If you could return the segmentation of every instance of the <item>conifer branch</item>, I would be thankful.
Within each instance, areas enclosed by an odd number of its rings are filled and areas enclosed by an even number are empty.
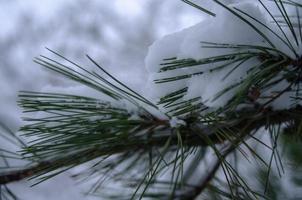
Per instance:
[[[139,199],[149,195],[157,199],[178,197],[188,200],[194,199],[207,188],[221,166],[230,189],[232,199],[236,199],[231,184],[236,185],[244,197],[251,199],[257,199],[258,194],[252,191],[234,168],[226,161],[226,157],[235,150],[241,151],[240,146],[244,146],[270,170],[272,161],[268,165],[245,141],[253,136],[254,132],[263,127],[278,135],[282,131],[280,127],[285,125],[288,130],[293,129],[292,124],[300,126],[296,134],[301,130],[302,107],[297,103],[284,110],[272,110],[271,103],[288,91],[293,91],[296,86],[296,95],[290,98],[300,102],[300,86],[302,74],[302,60],[297,49],[302,44],[298,39],[299,35],[302,39],[299,9],[301,4],[288,0],[272,0],[278,8],[281,16],[274,16],[262,1],[258,1],[271,17],[282,33],[276,34],[272,28],[243,10],[225,4],[218,0],[212,0],[217,4],[253,30],[263,39],[263,45],[218,43],[206,41],[199,41],[204,49],[226,49],[228,53],[224,53],[197,60],[190,58],[165,58],[158,73],[167,73],[169,76],[154,80],[156,84],[161,84],[187,80],[208,73],[228,69],[223,81],[239,68],[247,67],[246,64],[252,65],[243,78],[218,92],[214,97],[213,102],[230,91],[236,91],[231,99],[218,109],[207,107],[200,96],[185,98],[190,86],[184,86],[162,97],[156,105],[115,78],[90,57],[86,56],[102,73],[105,77],[78,64],[51,50],[57,56],[64,60],[64,64],[44,56],[35,59],[35,62],[70,79],[93,89],[101,94],[106,100],[74,95],[51,93],[21,92],[19,103],[26,113],[41,112],[43,117],[24,119],[30,122],[20,129],[26,137],[36,136],[29,146],[25,146],[22,152],[23,158],[31,161],[32,165],[23,169],[10,171],[0,174],[0,185],[28,178],[41,182],[73,167],[101,158],[115,157],[104,168],[111,170],[125,161],[137,156],[127,169],[135,168],[145,158],[149,156],[149,166],[142,179],[136,179],[137,187],[129,199]],[[198,185],[182,191],[178,180],[183,180],[185,160],[196,148],[212,148],[217,158],[206,177],[201,177]],[[156,194],[148,193],[148,186],[157,183],[156,176],[167,167],[172,168],[169,192]],[[282,90],[268,95],[264,92],[283,81],[289,84]],[[287,13],[285,5],[297,7],[296,21]],[[190,1],[182,1],[214,17],[212,12]],[[267,31],[288,48],[287,52],[277,48],[276,41],[267,35]],[[279,159],[276,150],[277,140],[275,136],[274,146],[270,149],[273,153],[271,159]],[[219,144],[226,144],[229,148],[223,152],[218,148]],[[280,128],[275,132],[271,130],[276,124]],[[182,123],[172,125],[173,118]],[[285,35],[284,26],[288,29],[290,35]],[[169,73],[176,70],[183,73]],[[203,66],[214,66],[209,69]],[[162,118],[153,113],[161,114]],[[249,64],[252,59],[255,64]],[[288,38],[293,37],[293,42]]]
[[[246,137],[248,137],[251,132],[267,125],[280,124],[288,122],[299,121],[302,115],[302,108],[295,108],[295,109],[280,111],[266,111],[266,113],[260,113],[252,115],[248,115],[240,120],[226,122],[215,125],[216,129],[210,126],[196,126],[196,124],[188,122],[188,126],[179,128],[182,136],[184,145],[188,147],[209,146],[208,139],[214,144],[229,142],[227,138],[222,139],[215,131],[219,126],[219,129],[237,130],[236,138],[240,140]],[[105,152],[104,149],[93,149],[86,152],[79,152],[55,159],[45,161],[41,161],[37,164],[24,169],[7,172],[0,174],[0,184],[5,184],[46,173],[44,171],[59,169],[63,167],[70,167],[69,165],[75,166],[74,163],[66,163],[66,161],[80,157],[83,160],[80,162],[86,162],[95,158],[102,156],[112,155],[131,151],[133,152],[141,150],[147,150],[153,147],[161,147],[165,145],[165,141],[170,136],[168,135],[157,138],[151,138],[146,141],[144,140],[137,140],[133,145],[116,145]],[[214,165],[209,175],[205,180],[209,182],[219,167],[220,163],[219,159]],[[171,146],[177,146],[178,141],[176,136],[171,139]],[[196,190],[201,192],[207,183],[202,182]],[[234,149],[230,148],[220,156],[225,157]],[[165,121],[160,125],[167,124],[166,131],[171,131],[171,129],[168,125],[168,121]],[[200,134],[210,136],[206,139],[200,138]],[[90,156],[87,158],[83,158],[82,153]]]

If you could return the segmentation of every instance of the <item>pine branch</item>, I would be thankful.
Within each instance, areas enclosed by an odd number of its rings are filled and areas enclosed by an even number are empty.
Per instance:
[[[73,160],[81,157],[81,162],[85,162],[101,156],[112,155],[120,153],[132,151],[147,150],[153,147],[160,147],[164,146],[166,139],[170,136],[166,135],[159,138],[152,138],[147,141],[141,140],[130,146],[128,145],[117,145],[106,151],[103,149],[93,149],[84,153],[90,156],[86,158],[82,156],[83,152],[79,152],[56,159],[44,161],[25,169],[7,172],[0,174],[0,184],[5,184],[34,176],[38,176],[47,172],[62,168],[63,167],[70,167],[69,165],[75,166],[76,165],[66,162],[71,159]],[[258,129],[269,124],[271,125],[300,120],[302,115],[302,108],[296,108],[296,109],[280,111],[268,111],[265,113],[260,113],[252,115],[235,122],[227,122],[215,125],[216,128],[234,130],[239,131],[240,137],[236,136],[237,140],[242,138],[249,137],[250,132]],[[222,139],[219,135],[216,134],[213,127],[209,126],[197,126],[193,122],[186,127],[182,127],[180,130],[183,140],[183,144],[188,147],[204,146],[208,146],[209,144],[208,140],[215,144],[226,142],[227,138]],[[219,159],[212,169],[212,173],[205,180],[209,182],[220,165]],[[175,136],[171,141],[171,146],[178,146],[178,141]],[[225,157],[234,149],[230,148],[220,156]],[[207,183],[203,183],[195,190],[202,191]],[[200,134],[210,136],[206,139],[200,138]],[[166,127],[168,132],[171,128],[170,127]]]
[[[221,166],[230,189],[230,198],[236,199],[233,193],[232,185],[241,189],[241,195],[250,199],[257,198],[258,194],[251,190],[233,167],[226,161],[226,157],[236,149],[242,152],[239,146],[244,146],[271,170],[272,159],[279,159],[276,150],[276,137],[272,149],[273,153],[269,165],[244,141],[253,137],[255,130],[265,127],[272,133],[271,127],[275,125],[279,127],[284,124],[301,123],[302,110],[300,106],[292,105],[291,109],[278,111],[272,110],[270,104],[294,86],[297,86],[296,95],[293,99],[300,100],[298,95],[302,74],[301,66],[302,60],[295,46],[299,47],[297,27],[301,38],[301,28],[299,10],[297,10],[297,22],[287,13],[285,5],[294,6],[298,9],[301,5],[290,0],[273,0],[282,16],[273,16],[261,0],[259,2],[272,18],[282,34],[274,33],[273,29],[241,9],[230,7],[218,0],[212,0],[217,4],[247,25],[264,40],[264,46],[249,44],[229,44],[201,41],[201,48],[228,49],[227,53],[197,60],[189,58],[180,60],[176,57],[165,59],[158,73],[164,73],[179,70],[183,74],[176,74],[168,73],[170,76],[155,80],[156,84],[178,81],[183,81],[209,72],[214,73],[222,69],[228,69],[223,81],[228,78],[236,70],[254,60],[255,65],[251,66],[242,79],[217,93],[213,100],[217,99],[231,90],[236,91],[227,104],[216,110],[206,107],[201,97],[184,98],[188,91],[188,86],[172,92],[161,98],[158,104],[168,110],[160,110],[159,107],[115,78],[90,57],[87,58],[106,76],[90,71],[57,53],[49,50],[69,64],[68,65],[44,56],[35,59],[35,62],[70,79],[95,90],[103,95],[105,100],[66,94],[25,92],[21,93],[19,104],[24,108],[24,112],[39,112],[43,114],[41,118],[25,118],[29,123],[20,129],[28,137],[36,136],[34,140],[22,151],[24,158],[36,164],[24,169],[7,172],[0,174],[0,185],[28,178],[41,182],[73,167],[101,158],[115,157],[103,168],[110,171],[125,161],[137,156],[127,169],[134,168],[142,163],[143,159],[149,156],[149,166],[142,179],[136,180],[137,186],[130,199],[140,199],[146,196],[157,198],[169,198],[180,197],[184,199],[194,199],[207,188]],[[213,165],[208,175],[201,178],[198,186],[194,187],[187,193],[179,195],[177,189],[185,184],[178,182],[183,180],[185,159],[194,151],[195,147],[211,148],[215,153],[217,160]],[[147,192],[149,185],[157,183],[156,177],[164,168],[172,167],[170,186],[172,186],[170,194],[153,194]],[[290,83],[285,89],[269,96],[264,96],[265,92],[282,81]],[[274,34],[279,41],[288,47],[288,51],[277,50],[275,42],[266,34],[266,30]],[[182,1],[210,15],[215,16],[212,12],[190,1]],[[230,145],[226,151],[219,151],[217,143]],[[283,30],[284,25],[288,29],[290,37],[295,38],[293,45]],[[172,125],[173,119],[181,123]],[[157,116],[154,112],[160,113],[163,117]],[[260,99],[268,101],[256,102]],[[203,68],[209,65],[213,68]]]
[[[39,172],[40,170],[45,168],[52,164],[52,162],[42,162],[38,164],[24,169],[17,170],[1,173],[0,174],[0,185],[2,185],[29,178],[29,177],[33,176]]]

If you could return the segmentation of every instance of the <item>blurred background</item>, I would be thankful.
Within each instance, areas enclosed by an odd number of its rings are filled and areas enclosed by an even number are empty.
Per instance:
[[[47,47],[60,53],[83,66],[90,68],[94,66],[84,57],[87,53],[112,74],[139,92],[142,90],[147,76],[144,64],[144,59],[148,51],[148,46],[157,39],[167,34],[175,32],[190,26],[202,20],[204,16],[201,12],[183,3],[179,0],[113,0],[109,1],[101,0],[45,0],[41,1],[35,0],[0,0],[0,121],[7,125],[15,133],[22,124],[22,114],[17,105],[18,91],[24,90],[37,91],[53,91],[60,92],[64,91],[85,93],[85,89],[56,75],[42,68],[33,62],[33,58],[41,54],[51,56],[50,52],[44,48]],[[86,196],[88,186],[80,183],[69,177],[73,172],[67,172],[34,187],[30,187],[30,182],[23,181],[8,185],[22,200],[63,200],[100,199],[100,197]],[[285,174],[281,183],[277,174],[271,171],[272,181],[270,185],[270,194],[273,199],[302,199],[302,173],[301,144],[285,138],[282,142],[281,154],[285,159]],[[248,170],[244,167],[248,164],[241,164],[242,169],[248,177],[262,176],[264,180],[267,175],[260,169]],[[259,183],[252,182],[260,189],[264,187],[265,181],[259,179]],[[1,147],[6,149],[6,144],[2,143]],[[266,151],[260,147],[260,151]]]
[[[97,60],[109,71],[136,88],[142,80],[145,80],[146,76],[144,65],[144,58],[148,50],[148,46],[155,40],[168,33],[174,32],[197,22],[201,20],[202,14],[191,7],[179,1],[167,0],[122,0],[102,1],[92,0],[88,1],[82,0],[68,0],[64,1],[56,0],[45,0],[41,1],[33,0],[0,0],[0,70],[1,90],[2,94],[0,105],[0,119],[12,127],[19,121],[20,116],[17,112],[15,102],[18,90],[41,90],[45,87],[65,87],[66,83],[55,76],[48,73],[36,64],[32,62],[33,58],[41,54],[49,56],[51,54],[44,49],[47,47],[60,53],[84,65],[88,63],[84,55],[88,54]]]

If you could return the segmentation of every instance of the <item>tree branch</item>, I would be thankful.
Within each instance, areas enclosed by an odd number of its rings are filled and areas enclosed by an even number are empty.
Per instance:
[[[211,142],[215,144],[223,142],[219,136],[215,133],[216,127],[225,128],[231,130],[244,130],[243,136],[241,133],[241,140],[253,130],[255,130],[267,125],[269,120],[269,125],[282,123],[295,120],[301,120],[302,112],[301,108],[295,108],[295,109],[279,111],[267,111],[264,113],[256,113],[249,115],[245,112],[245,117],[239,117],[237,120],[229,121],[215,125],[215,129],[211,127],[193,123],[181,128],[180,131],[184,140],[183,143],[186,146],[209,146],[208,141],[200,137],[200,134],[207,135]],[[130,145],[129,144],[125,145],[121,144],[109,149],[96,149],[90,150],[93,156],[88,158],[82,158],[83,162],[86,162],[95,158],[107,155],[112,155],[129,151],[137,152],[137,150],[150,149],[150,147],[162,147],[171,135],[167,134],[161,137],[151,138],[147,140],[141,139]],[[57,166],[57,169],[61,167],[65,167],[67,166],[60,166],[61,161],[71,160],[70,158],[78,157],[83,154],[75,153],[78,155],[70,154],[65,157],[41,162],[37,164],[24,169],[0,173],[0,185],[22,180],[33,176],[42,171],[50,166]],[[198,194],[203,191],[207,184],[212,178],[220,166],[220,162],[218,160],[207,177],[201,181],[199,187],[196,188],[194,194]],[[171,141],[171,145],[178,145],[178,140],[177,136],[173,136]],[[223,153],[223,157],[225,157],[233,150],[232,148]],[[167,126],[167,131],[171,130],[171,128]]]

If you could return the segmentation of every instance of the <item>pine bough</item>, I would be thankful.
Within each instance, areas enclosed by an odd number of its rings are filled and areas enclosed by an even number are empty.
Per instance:
[[[7,170],[0,174],[0,186],[5,187],[7,195],[11,193],[6,187],[8,183],[27,178],[33,179],[35,185],[70,169],[85,163],[87,170],[74,176],[84,180],[91,179],[94,183],[89,193],[98,194],[102,188],[102,196],[109,199],[195,199],[201,195],[216,195],[216,198],[229,199],[266,199],[266,186],[261,192],[251,188],[229,157],[239,154],[249,160],[250,154],[267,169],[267,183],[273,163],[282,172],[282,163],[277,147],[279,135],[287,130],[294,135],[300,135],[302,126],[301,119],[302,114],[300,85],[302,80],[302,33],[300,12],[302,4],[292,0],[254,1],[228,5],[217,0],[210,1],[216,6],[217,14],[190,1],[182,1],[208,14],[210,18],[195,26],[164,38],[151,46],[145,62],[152,80],[147,87],[148,91],[158,91],[147,98],[131,89],[109,73],[94,60],[87,56],[99,72],[89,71],[78,64],[51,50],[62,62],[43,56],[36,58],[35,62],[70,79],[95,90],[101,94],[102,98],[95,98],[78,95],[40,92],[21,92],[19,103],[26,113],[37,113],[36,117],[24,118],[28,123],[19,130],[27,137],[34,138],[28,145],[23,144],[22,157],[31,163],[25,169]],[[260,144],[272,152],[268,161],[255,151],[247,140]],[[105,190],[103,183],[109,177],[116,184],[124,188],[121,194],[110,193],[110,189]],[[257,135],[264,127],[271,138],[271,145],[265,144]],[[10,157],[12,153],[6,152],[5,157]],[[218,176],[217,172],[222,172],[224,176]],[[13,194],[5,196],[15,198]],[[206,160],[211,164],[206,166]]]

